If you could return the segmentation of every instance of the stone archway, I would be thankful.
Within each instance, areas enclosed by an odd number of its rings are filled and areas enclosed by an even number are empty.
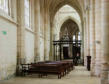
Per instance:
[[[65,44],[61,45],[62,47],[63,54],[62,55],[64,59],[73,59],[75,65],[76,65],[78,64],[77,59],[78,61],[76,54],[77,56],[77,52],[79,55],[79,59],[80,61],[82,57],[81,56],[81,50],[80,52],[81,48],[81,41],[82,40],[78,39],[78,34],[79,36],[78,32],[80,32],[79,27],[77,23],[71,19],[69,19],[65,21],[62,25],[60,31],[60,41],[73,41],[73,43],[72,44],[64,45]],[[73,37],[74,36],[77,38],[73,39]]]
[[[75,9],[80,17],[81,22],[82,23],[78,24],[78,21],[76,21],[76,19],[68,16],[68,17],[65,18],[65,20],[69,19],[70,17],[73,21],[74,20],[78,25],[80,29],[81,27],[80,32],[83,33],[83,23],[82,25],[83,21],[83,12],[82,8],[80,4],[80,2],[74,0],[70,0],[64,1],[66,0],[59,0],[61,1],[58,0],[50,2],[49,6],[50,6],[49,12],[50,18],[51,32],[51,41],[52,41],[54,37],[53,28],[55,28],[54,25],[54,19],[57,12],[57,11],[65,5],[68,5]],[[61,23],[60,21],[60,28],[61,26],[64,21],[63,19]],[[84,36],[82,36],[82,39],[84,39]],[[82,46],[82,49],[84,49],[83,47],[85,46]],[[51,53],[52,51],[52,46],[51,48]],[[84,34],[80,34],[83,35],[84,35]],[[83,3],[82,1],[81,3]],[[54,7],[53,8],[53,6],[54,6]],[[84,50],[82,50],[82,51],[83,51]],[[53,53],[52,54],[53,56]]]
[[[54,0],[56,1],[52,1],[49,6],[50,6],[49,12],[50,11],[51,24],[53,20],[56,13],[59,9],[65,5],[69,5],[77,11],[80,16],[81,20],[83,20],[83,11],[81,6],[80,3],[84,3],[84,1],[72,0]]]

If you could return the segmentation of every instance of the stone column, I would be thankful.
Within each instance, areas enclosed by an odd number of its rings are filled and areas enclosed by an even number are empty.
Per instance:
[[[95,38],[96,42],[95,40],[96,46],[96,53],[95,66],[95,74],[96,76],[100,76],[101,71],[100,73],[101,69],[101,33],[102,35],[101,30],[101,0],[95,0],[95,5],[96,3],[95,8]]]
[[[95,41],[95,0],[91,0],[90,3],[90,48],[91,62],[91,75],[94,76],[95,74],[95,60],[96,54],[95,50],[96,52]]]
[[[90,36],[89,25],[89,21],[90,23],[89,18],[90,14],[89,11],[89,7],[86,13],[86,27],[87,37],[86,35],[87,41],[87,56],[90,56]]]
[[[40,4],[39,0],[35,0],[35,62],[40,61]]]
[[[50,24],[49,19],[50,21],[49,15],[49,11],[47,5],[45,5],[44,9],[45,7],[44,12],[44,16],[45,14],[44,19],[44,57],[46,61],[49,60],[49,56],[50,48]],[[47,4],[46,2],[45,4]]]
[[[81,40],[81,60],[82,64],[84,60],[84,54],[85,56],[84,49],[84,41],[85,43],[84,38],[85,38],[84,35],[84,21],[82,21],[81,25],[82,31],[81,29],[80,34],[81,38],[80,36]],[[83,65],[84,65],[84,64],[83,63]]]
[[[84,43],[85,47],[85,52],[84,63],[86,67],[87,65],[87,57],[85,56],[90,56],[90,38],[89,40],[90,36],[89,33],[90,35],[89,26],[89,5],[87,1],[86,11],[86,15],[84,16],[86,16],[85,23],[84,36],[85,34],[84,38],[85,36],[85,45]]]
[[[87,54],[87,37],[86,24],[86,19],[85,17],[84,24],[84,64],[86,67],[86,62],[87,62],[86,58]]]
[[[45,47],[44,42],[45,39],[44,36],[45,38],[44,33],[45,32],[47,31],[44,31],[44,27],[45,27],[44,23],[45,17],[45,13],[44,9],[45,11],[44,0],[39,0],[40,2],[40,61],[44,61],[45,60],[44,53],[45,55],[44,50],[44,45]]]
[[[24,47],[25,49],[24,45],[25,41],[24,42],[25,34],[25,29],[24,16],[24,0],[19,1],[19,0],[17,2],[17,9],[18,7],[17,16],[18,28],[17,32],[18,30],[18,36],[17,34],[18,38],[18,47],[16,48],[18,48],[17,52],[18,60],[18,64],[23,63],[25,63],[25,51]]]
[[[101,84],[109,84],[109,0],[101,0],[102,6],[102,10],[101,8],[102,14],[101,13],[102,17],[102,21],[101,19],[102,23],[102,56],[101,60],[102,58],[101,65],[102,65],[101,70]]]
[[[54,37],[53,26],[55,26],[51,23],[51,19],[50,21],[50,51],[49,56],[49,60],[54,61],[53,58],[53,52],[54,54],[53,49],[53,41],[55,40]]]
[[[17,0],[17,20],[18,24],[17,28],[18,26],[17,31],[17,71],[19,74],[20,67],[19,69],[20,65],[20,64],[25,63],[25,25],[24,20],[25,22],[24,17],[24,0]]]

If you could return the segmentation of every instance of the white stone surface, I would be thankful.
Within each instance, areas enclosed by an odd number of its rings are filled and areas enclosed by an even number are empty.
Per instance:
[[[34,62],[34,34],[28,31],[24,31],[26,32],[25,35],[25,51],[26,59],[26,63],[29,63]]]
[[[78,27],[79,25],[80,32],[81,30],[81,20],[79,15],[76,10],[72,7],[68,5],[66,5],[61,8],[59,10],[56,14],[54,20],[54,26],[53,31],[56,36],[56,40],[60,39],[59,38],[59,34],[61,29],[61,27],[66,20],[70,19],[77,23]]]
[[[16,56],[17,58],[17,29],[16,24],[10,23],[9,24],[8,20],[0,18],[0,80],[4,80],[2,79],[12,76],[16,71],[16,61],[17,63],[16,59],[17,60]]]

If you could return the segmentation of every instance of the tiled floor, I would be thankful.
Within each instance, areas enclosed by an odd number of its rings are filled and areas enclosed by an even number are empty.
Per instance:
[[[99,84],[99,78],[94,77],[90,77],[90,72],[85,69],[85,67],[79,66],[75,67],[75,70],[74,70],[67,75],[61,79],[58,79],[57,76],[51,75],[50,75],[47,77],[39,78],[36,76],[32,76],[22,77],[18,77],[5,81],[0,82],[0,84]]]

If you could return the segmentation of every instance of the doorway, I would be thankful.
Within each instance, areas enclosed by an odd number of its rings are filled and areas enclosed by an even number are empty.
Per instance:
[[[63,55],[64,59],[69,59],[68,48],[69,47],[63,47]]]

